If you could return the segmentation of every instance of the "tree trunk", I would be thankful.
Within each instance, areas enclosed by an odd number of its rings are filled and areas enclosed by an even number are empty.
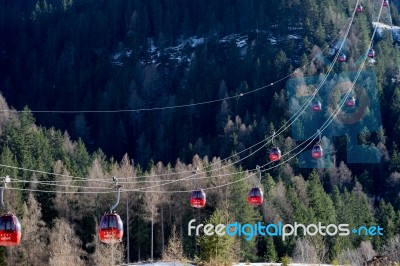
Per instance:
[[[164,241],[165,237],[164,239],[164,230],[163,215],[163,206],[161,203],[161,234],[162,242],[161,240],[162,244],[162,250],[163,252],[165,248]]]
[[[141,256],[140,241],[140,221],[138,224],[138,241],[137,239],[138,243],[138,259],[139,263],[141,261],[141,257],[140,254]]]
[[[126,228],[127,246],[127,264],[129,264],[130,260],[130,244],[129,237],[130,239],[129,222],[129,197],[127,197],[126,208],[126,224],[127,222]]]
[[[154,231],[153,233],[154,229],[154,223],[153,212],[152,210],[151,217],[151,262],[153,262],[153,241]]]

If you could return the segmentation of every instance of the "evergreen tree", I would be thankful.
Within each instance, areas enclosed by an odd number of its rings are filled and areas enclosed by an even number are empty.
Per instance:
[[[235,254],[234,253],[235,238],[227,235],[220,236],[216,234],[210,236],[204,235],[200,236],[199,243],[201,250],[199,255],[200,259],[209,265],[231,265],[232,261],[234,261]],[[211,224],[215,226],[219,224],[227,224],[231,219],[231,218],[228,212],[223,210],[216,210],[210,218],[206,220],[206,224]]]
[[[393,152],[390,161],[389,170],[392,172],[400,172],[400,154],[397,148],[397,145],[395,145],[394,149],[393,147]]]
[[[380,200],[378,208],[376,212],[376,217],[377,225],[379,225],[382,229],[383,227],[383,236],[378,236],[374,238],[375,242],[376,243],[380,246],[382,246],[388,243],[388,240],[395,236],[396,228],[396,213],[393,208],[393,206],[389,203],[385,203],[385,200]]]
[[[234,184],[232,190],[231,190],[229,199],[231,204],[230,209],[232,214],[236,220],[243,224],[247,223],[250,224],[254,224],[261,220],[261,216],[257,208],[249,208],[247,200],[247,195],[251,187],[238,183]],[[253,261],[257,260],[256,241],[255,237],[250,240],[246,240],[245,238],[240,238],[242,257],[246,260]],[[236,175],[235,173],[234,180],[242,179],[245,175],[241,173]],[[254,181],[259,177],[250,180],[254,185],[259,181]],[[236,195],[240,195],[239,197]]]
[[[307,191],[308,196],[310,201],[309,205],[313,212],[315,221],[313,222],[320,222],[324,224],[328,224],[335,223],[336,218],[335,211],[331,198],[327,195],[323,188],[321,183],[320,178],[314,170],[310,175],[308,182]]]
[[[265,261],[268,262],[276,262],[278,259],[278,254],[276,250],[274,242],[273,237],[266,237],[266,251],[264,257]]]

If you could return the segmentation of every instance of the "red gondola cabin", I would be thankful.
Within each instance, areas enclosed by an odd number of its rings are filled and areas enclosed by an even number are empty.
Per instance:
[[[272,147],[270,152],[269,155],[269,159],[272,161],[276,161],[280,160],[281,156],[281,152],[279,148],[277,147]]]
[[[358,13],[362,13],[363,11],[363,6],[360,4],[359,4],[356,9],[357,14]]]
[[[369,48],[368,54],[369,59],[370,58],[374,58],[375,56],[375,52],[372,48],[370,50]]]
[[[195,208],[202,208],[205,206],[206,202],[206,195],[204,191],[202,190],[193,190],[192,193],[190,201],[190,205]]]
[[[342,52],[342,54],[341,52],[338,58],[338,62],[345,62],[346,61],[346,57],[345,53]]]
[[[355,98],[353,96],[349,96],[346,100],[345,105],[346,103],[346,106],[351,108],[355,106]]]
[[[383,0],[383,6],[388,7],[389,3],[388,0]]]
[[[123,224],[121,219],[119,215],[115,213],[111,214],[112,213],[107,213],[109,214],[106,214],[102,217],[98,231],[99,238],[101,242],[109,244],[115,243],[119,243],[122,241],[123,233]]]
[[[322,105],[320,101],[314,101],[312,104],[312,109],[314,112],[318,112],[321,111]]]
[[[312,150],[312,158],[317,159],[318,159],[322,158],[323,154],[323,150],[321,146],[322,145],[314,145],[314,146]]]
[[[262,190],[258,187],[253,187],[248,194],[248,203],[253,206],[257,206],[262,205],[263,201],[263,194]]]
[[[9,214],[5,214],[1,216],[0,217],[0,246],[14,246],[19,245],[21,238],[21,227],[20,223],[15,215]]]

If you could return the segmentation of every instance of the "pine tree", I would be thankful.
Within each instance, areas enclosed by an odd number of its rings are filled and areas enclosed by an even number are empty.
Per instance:
[[[278,259],[278,254],[276,250],[274,242],[273,237],[266,237],[266,251],[264,257],[265,261],[268,262],[276,262]]]
[[[280,50],[278,54],[276,56],[274,62],[274,66],[276,70],[276,76],[281,77],[285,75],[286,75],[288,66],[288,61],[286,53],[282,50]]]
[[[400,172],[400,154],[397,148],[397,145],[394,145],[393,152],[390,161],[389,170],[392,172]]]
[[[384,244],[387,244],[389,239],[390,239],[394,236],[396,229],[396,214],[391,203],[387,203],[386,204],[384,200],[380,200],[378,208],[376,212],[376,216],[377,224],[381,227],[383,228],[383,236],[377,236],[377,237],[373,239],[381,245]]]
[[[309,199],[310,200],[309,205],[312,210],[314,214],[315,221],[325,224],[335,223],[335,216],[336,218],[335,212],[331,198],[327,195],[323,188],[321,183],[320,178],[314,170],[310,175],[308,182],[307,190]]]
[[[343,202],[342,208],[338,208],[338,218],[340,222],[346,223],[350,225],[350,228],[357,228],[362,225],[369,226],[376,225],[369,205],[367,196],[362,191],[361,185],[357,182],[356,185],[351,193],[349,193],[345,190],[343,197]],[[351,234],[343,241],[347,241],[351,242],[346,246],[349,248],[353,248],[358,247],[361,241],[369,240],[371,238],[364,235],[358,236]]]
[[[227,235],[220,236],[216,234],[210,236],[204,235],[200,236],[199,243],[201,250],[199,255],[200,259],[205,263],[211,266],[226,265],[224,266],[230,265],[234,259],[234,250],[233,246],[235,242],[235,238]],[[210,218],[211,219],[206,220],[205,224],[212,224],[215,226],[219,224],[226,224],[230,219],[229,215],[226,211],[220,210],[216,210]]]
[[[232,186],[232,190],[229,197],[230,203],[230,207],[231,211],[235,218],[243,224],[247,223],[252,224],[256,223],[257,221],[261,221],[261,216],[258,209],[253,207],[248,206],[247,198],[247,194],[251,187],[241,184],[242,183],[237,183]],[[250,240],[246,240],[245,238],[240,238],[242,256],[244,260],[251,261],[257,260],[256,243],[256,239],[255,237]],[[261,184],[258,184],[258,176],[250,179],[254,186],[261,186]],[[244,174],[235,174],[234,180],[240,179],[244,177]]]
[[[295,190],[293,187],[289,187],[287,191],[286,195],[293,210],[293,222],[295,221],[299,223],[306,224],[314,219],[313,218],[314,213],[313,215],[312,209],[308,208],[309,207],[305,205],[306,203],[302,201],[302,200],[298,198]]]

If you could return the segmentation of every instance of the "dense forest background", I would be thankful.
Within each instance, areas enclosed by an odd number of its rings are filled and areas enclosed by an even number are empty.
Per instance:
[[[269,146],[233,166],[222,159],[234,154],[232,160],[246,156],[238,153],[269,136],[289,118],[288,102],[285,82],[275,82],[297,70],[308,77],[326,72],[328,65],[315,61],[302,67],[338,35],[353,12],[355,1],[325,0],[244,1],[116,0],[112,1],[72,0],[17,1],[3,0],[0,4],[0,107],[0,176],[10,175],[14,182],[6,193],[6,204],[22,219],[23,243],[15,248],[1,249],[2,264],[59,265],[69,256],[73,265],[89,263],[103,265],[127,260],[126,233],[123,244],[111,248],[97,242],[96,223],[114,200],[111,176],[118,176],[126,189],[118,209],[127,229],[127,210],[131,213],[129,223],[129,261],[161,258],[170,245],[168,239],[182,242],[183,256],[208,261],[214,254],[207,238],[197,240],[187,236],[187,223],[194,217],[199,220],[255,222],[262,219],[266,222],[344,222],[355,226],[379,224],[386,228],[384,237],[353,236],[345,239],[332,237],[292,238],[284,242],[277,238],[256,238],[248,242],[242,239],[227,240],[225,257],[245,261],[276,261],[286,255],[303,262],[345,262],[368,259],[376,252],[400,260],[400,223],[400,154],[399,150],[400,120],[399,51],[390,31],[381,32],[374,41],[377,58],[376,63],[367,67],[376,72],[383,125],[378,132],[361,132],[360,141],[378,147],[383,154],[379,164],[346,164],[346,137],[332,139],[335,165],[331,168],[314,170],[300,168],[297,160],[292,160],[263,174],[262,185],[265,192],[265,204],[260,208],[248,208],[246,200],[247,190],[258,181],[253,178],[208,192],[207,207],[201,211],[193,210],[188,203],[189,193],[158,193],[162,191],[190,190],[196,187],[212,187],[248,177],[257,164],[266,164]],[[364,1],[365,12],[356,15],[346,43],[347,63],[335,66],[334,73],[356,69],[356,62],[366,49],[373,30],[371,20],[377,11],[375,1]],[[252,94],[208,104],[161,110],[124,112],[100,112],[105,110],[132,110],[191,104],[238,95],[274,83]],[[284,153],[296,145],[289,128],[274,140]],[[200,182],[183,181],[159,187],[163,179],[187,178],[197,166]],[[399,26],[398,1],[390,5],[393,23]],[[136,191],[150,186],[153,193]],[[154,242],[151,246],[151,229],[155,229]],[[72,112],[78,110],[99,112]]]

